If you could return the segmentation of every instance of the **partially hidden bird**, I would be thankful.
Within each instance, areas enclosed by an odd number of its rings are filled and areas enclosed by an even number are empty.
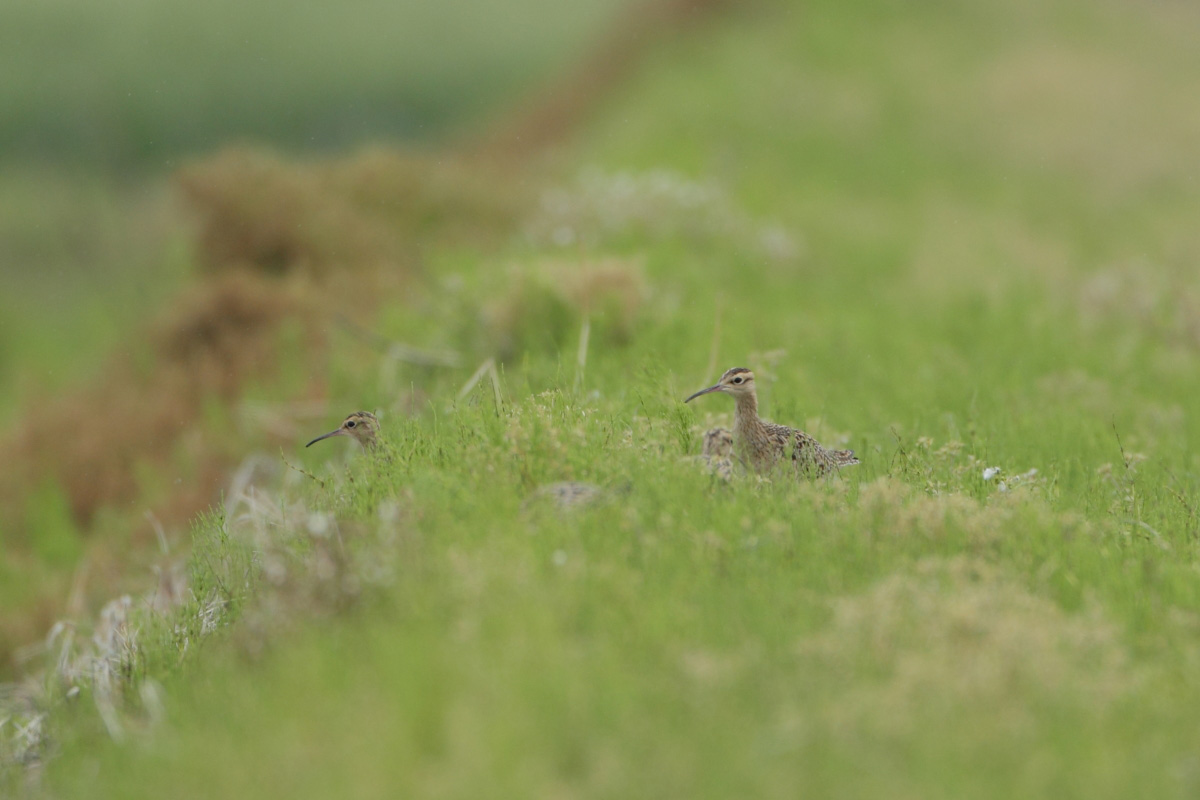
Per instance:
[[[364,411],[357,411],[347,416],[338,428],[320,436],[307,443],[306,448],[321,440],[337,436],[347,436],[353,439],[369,452],[378,448],[380,444],[378,419],[371,413]]]
[[[732,432],[723,427],[714,427],[704,433],[702,440],[702,450],[699,458],[710,473],[725,481],[732,481],[734,474],[734,440]]]
[[[732,395],[736,402],[733,435],[735,450],[745,464],[759,473],[769,472],[782,463],[790,463],[795,470],[806,475],[827,475],[843,467],[860,463],[851,450],[837,450],[823,447],[815,438],[801,430],[763,420],[759,417],[754,375],[752,371],[743,367],[735,367],[726,371],[715,385],[697,392],[687,398],[687,402],[706,394],[719,392]]]
[[[606,497],[605,490],[594,484],[576,481],[562,481],[539,486],[526,501],[525,506],[542,501],[547,501],[554,506],[563,511],[579,508],[597,503]]]

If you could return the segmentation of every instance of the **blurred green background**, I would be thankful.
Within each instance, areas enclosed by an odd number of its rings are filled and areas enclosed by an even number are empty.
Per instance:
[[[345,3],[219,0],[202,4],[156,0],[125,0],[104,4],[11,0],[0,12],[0,108],[0,153],[17,164],[32,159],[84,169],[156,172],[231,140],[255,140],[298,151],[343,149],[373,139],[436,142],[526,90],[593,37],[623,0],[578,0],[569,4],[542,0],[448,0],[434,3],[355,0]]]
[[[545,165],[501,172],[450,147],[496,129],[527,95],[583,61],[600,77],[614,64],[587,59],[623,4],[534,2],[345,8],[287,6],[77,9],[67,4],[6,8],[16,84],[4,88],[24,123],[4,129],[1,410],[49,453],[46,482],[22,485],[24,535],[5,538],[0,606],[12,671],[43,676],[43,691],[5,689],[0,760],[20,782],[30,753],[53,755],[46,779],[57,797],[328,795],[474,797],[1195,797],[1200,701],[1200,376],[1199,10],[1185,3],[1114,0],[889,0],[728,3],[698,26],[625,18],[623,36],[647,45],[632,71],[588,94]],[[693,460],[703,429],[731,421],[727,397],[679,402],[733,364],[757,370],[765,415],[857,450],[864,463],[831,481],[715,480]],[[116,352],[132,354],[89,410],[67,405],[67,436],[108,428],[91,448],[56,448],[59,422],[16,407],[68,396]],[[302,447],[353,408],[379,409],[396,451],[376,461],[334,441]],[[459,355],[453,368],[395,359],[333,321],[343,305],[383,339]],[[566,514],[536,505],[538,486],[565,479],[596,482],[616,501]],[[167,177],[192,158],[206,198],[185,212]],[[137,599],[123,640],[97,608],[125,590]],[[133,489],[88,506],[100,458]],[[202,159],[211,149],[249,138],[282,152]],[[163,305],[174,314],[155,336],[130,336]],[[470,374],[490,356],[498,377],[470,387]],[[408,146],[342,158],[376,140]],[[197,237],[196,207],[219,211]],[[163,510],[162,545],[145,508]],[[35,642],[62,617],[57,640]]]
[[[119,0],[113,3],[14,0],[0,4],[0,281],[0,421],[9,418],[23,398],[36,398],[86,376],[110,347],[181,285],[188,269],[186,221],[165,181],[181,164],[234,142],[265,144],[293,154],[330,154],[381,141],[427,147],[475,134],[549,80],[606,31],[625,0],[390,2],[355,0],[340,4],[221,0],[203,4],[165,0]]]

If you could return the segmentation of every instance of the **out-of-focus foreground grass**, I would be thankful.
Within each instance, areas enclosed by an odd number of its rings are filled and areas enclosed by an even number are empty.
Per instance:
[[[1197,787],[1200,633],[1196,443],[1200,301],[1194,149],[1197,14],[1186,7],[1059,1],[912,5],[885,3],[760,4],[668,44],[577,135],[558,179],[492,249],[450,239],[425,252],[419,286],[382,301],[374,327],[390,340],[461,355],[451,369],[378,356],[348,337],[328,342],[327,425],[357,407],[382,410],[391,452],[344,462],[338,439],[313,448],[246,462],[222,506],[196,523],[186,592],[168,610],[112,605],[91,637],[53,639],[44,690],[15,716],[4,740],[12,760],[56,753],[43,775],[56,796],[779,796],[1193,796]],[[767,414],[856,449],[864,464],[825,484],[741,477],[726,486],[689,460],[704,427],[729,420],[724,397],[678,401],[735,363],[757,370]],[[531,496],[540,484],[585,479],[607,488],[609,501],[564,514]],[[475,365],[498,358],[497,376],[458,396]],[[284,373],[304,375],[304,351],[291,351]]]

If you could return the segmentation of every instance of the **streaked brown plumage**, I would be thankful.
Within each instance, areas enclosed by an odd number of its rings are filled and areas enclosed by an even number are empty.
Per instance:
[[[711,458],[718,458],[732,456],[734,441],[732,432],[723,427],[716,427],[704,432],[702,448],[702,455]]]
[[[732,432],[723,427],[715,427],[705,432],[703,438],[701,460],[708,468],[709,472],[726,481],[732,480],[733,476],[734,452],[734,440]]]
[[[355,440],[367,450],[375,450],[380,444],[378,419],[371,413],[364,411],[358,411],[347,416],[343,422],[337,429],[316,438],[309,442],[306,447],[324,439],[336,436],[347,436]]]
[[[735,421],[733,435],[736,451],[746,465],[760,473],[769,472],[781,463],[790,463],[799,473],[807,475],[826,475],[843,467],[860,463],[851,450],[834,450],[823,447],[810,435],[797,429],[765,421],[758,417],[757,400],[753,373],[745,368],[736,367],[726,371],[715,385],[691,395],[685,402],[708,393],[719,392],[733,395],[736,402]]]
[[[547,500],[560,510],[571,510],[595,503],[603,499],[607,495],[603,489],[593,484],[575,481],[562,481],[539,486],[525,503]]]

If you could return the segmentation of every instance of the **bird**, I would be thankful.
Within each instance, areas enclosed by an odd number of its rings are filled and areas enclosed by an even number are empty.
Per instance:
[[[733,477],[734,449],[734,440],[732,432],[723,427],[714,427],[704,433],[702,441],[702,452],[699,458],[710,473],[725,481],[730,481]]]
[[[527,498],[524,505],[535,504],[540,501],[547,501],[561,511],[572,510],[593,504],[605,498],[607,493],[600,487],[590,483],[574,481],[561,481],[540,486]]]
[[[378,419],[371,413],[364,411],[358,411],[348,415],[338,428],[330,432],[317,437],[305,445],[309,447],[319,441],[336,436],[348,436],[356,441],[365,449],[369,451],[376,450],[380,444]]]
[[[760,419],[758,415],[754,373],[745,367],[735,367],[726,371],[715,385],[697,392],[686,398],[685,403],[706,394],[717,392],[733,395],[736,402],[733,436],[739,456],[746,464],[759,473],[769,472],[782,462],[790,461],[793,468],[801,474],[822,476],[836,471],[843,467],[860,463],[851,450],[836,450],[827,448],[818,443],[814,437],[800,430]]]
[[[715,427],[705,432],[703,438],[702,455],[709,458],[719,458],[731,456],[733,450],[734,440],[732,432],[723,427]]]

